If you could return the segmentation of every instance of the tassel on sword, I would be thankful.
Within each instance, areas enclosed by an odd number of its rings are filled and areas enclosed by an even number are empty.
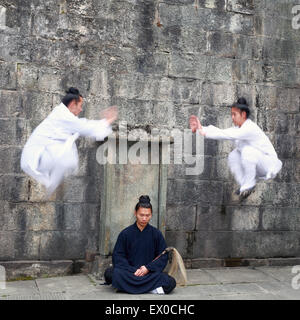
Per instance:
[[[177,285],[182,286],[186,286],[187,284],[187,279],[186,268],[185,268],[183,260],[176,248],[172,247],[167,247],[164,251],[153,260],[154,261],[158,259],[163,255],[167,253],[172,252],[171,261],[169,264],[168,273],[171,276],[176,280]]]

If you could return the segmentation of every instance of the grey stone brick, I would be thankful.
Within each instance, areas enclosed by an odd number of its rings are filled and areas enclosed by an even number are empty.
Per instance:
[[[249,14],[250,15],[254,13],[254,0],[247,0],[249,1],[241,0],[228,0],[226,3],[226,10],[229,11],[245,14]]]
[[[6,200],[18,202],[19,201],[26,201],[28,198],[28,178],[23,176],[7,175],[1,175],[0,177],[0,181],[2,186],[6,186],[4,188],[0,188],[0,200]]]
[[[227,212],[227,207],[221,205],[219,206],[211,205],[207,205],[197,204],[197,221],[196,230],[200,232],[211,231],[215,230],[216,231],[230,231],[231,216],[230,212]]]
[[[259,209],[258,207],[247,206],[244,207],[227,207],[226,210],[226,214],[230,214],[231,216],[231,230],[242,231],[246,230],[250,230],[254,231],[259,229],[260,214]]]
[[[21,173],[20,163],[21,155],[21,149],[18,147],[4,146],[0,146],[0,174],[15,173]]]
[[[232,232],[224,231],[200,231],[196,233],[196,237],[195,242],[197,245],[193,246],[193,257],[216,258],[223,258],[227,257],[231,255],[232,237]]]
[[[299,226],[300,214],[299,216],[300,209],[298,208],[287,207],[281,208],[266,207],[262,209],[262,226],[263,230],[269,230],[278,231],[276,230],[285,231],[299,231]]]
[[[175,247],[183,258],[189,258],[193,257],[193,246],[195,239],[195,232],[174,231],[166,231],[165,237],[167,245],[168,246]]]
[[[223,196],[223,187],[220,183],[212,181],[206,181],[180,180],[168,180],[168,203],[180,204],[184,204],[188,205],[195,204],[199,202],[221,204]],[[205,190],[205,192],[202,191]]]
[[[195,229],[196,215],[196,206],[184,206],[170,205],[167,207],[166,224],[166,230],[170,230],[174,231],[175,230],[192,231]]]
[[[203,104],[216,106],[225,105],[229,105],[233,103],[235,99],[235,87],[231,84],[226,84],[208,83],[204,83],[202,87],[200,98],[200,103]]]
[[[264,257],[264,258],[273,257],[285,257],[298,256],[299,252],[299,231],[290,231],[286,232],[282,231],[258,232],[245,231],[241,232],[237,232],[233,233],[232,238],[232,256],[255,258],[259,258]]]
[[[95,234],[90,232],[90,233],[74,231],[51,231],[45,232],[41,235],[40,254],[40,259],[49,260],[63,260],[63,257],[67,256],[71,259],[85,259],[85,250],[96,250],[95,246],[97,242],[95,238]]]
[[[199,79],[206,79],[207,66],[208,60],[208,56],[201,56],[196,54],[192,54],[176,55],[170,54],[170,60],[169,75],[175,77]]]
[[[1,114],[1,118],[13,118],[17,117],[22,116],[21,98],[19,93],[17,91],[1,90],[0,93],[0,102]]]
[[[39,255],[40,245],[41,236],[38,232],[30,231],[24,231],[26,232],[21,231],[23,232],[18,232],[14,233],[14,242],[15,260],[22,260],[26,259],[31,260],[35,260],[39,259]]]
[[[12,63],[2,62],[0,62],[0,89],[5,89],[16,90],[17,84],[16,68],[16,64]]]
[[[26,140],[27,136],[27,124],[25,120],[21,119],[0,119],[0,125],[2,133],[0,137],[0,145],[12,145],[16,146],[20,144],[24,144]]]
[[[2,244],[0,248],[0,261],[10,260],[14,260],[15,259],[14,242],[14,233],[5,231],[0,231],[0,240]]]

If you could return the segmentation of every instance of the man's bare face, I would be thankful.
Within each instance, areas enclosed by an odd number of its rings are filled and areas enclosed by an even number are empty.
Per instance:
[[[82,97],[79,97],[79,101],[73,100],[69,103],[68,108],[70,111],[71,112],[76,116],[78,116],[81,112],[82,111],[83,99]]]
[[[232,120],[235,126],[237,126],[241,127],[241,125],[245,122],[246,118],[246,113],[245,111],[241,111],[240,109],[234,107],[232,108],[231,109],[231,114]]]
[[[135,213],[135,215],[137,220],[137,224],[143,228],[148,224],[152,216],[152,213],[151,208],[144,208],[140,207]]]

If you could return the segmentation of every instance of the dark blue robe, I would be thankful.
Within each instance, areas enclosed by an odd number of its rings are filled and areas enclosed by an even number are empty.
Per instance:
[[[169,283],[169,278],[167,274],[162,272],[166,266],[168,261],[168,255],[167,253],[163,255],[158,259],[154,261],[153,260],[166,249],[166,242],[161,232],[156,228],[148,224],[141,232],[136,223],[124,229],[119,235],[113,251],[112,261],[113,263],[113,268],[112,285],[113,287],[125,292],[135,294],[145,293],[162,286],[167,286]],[[143,264],[150,272],[144,276],[135,276],[134,274]]]

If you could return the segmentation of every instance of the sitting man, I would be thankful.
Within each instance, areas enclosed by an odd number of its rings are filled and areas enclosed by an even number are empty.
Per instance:
[[[105,271],[104,277],[107,284],[112,284],[112,286],[120,291],[134,294],[138,294],[150,292],[161,294],[168,294],[175,288],[176,282],[174,278],[163,272],[168,262],[168,253],[164,254],[157,258],[166,248],[166,243],[162,234],[158,229],[150,225],[149,222],[152,216],[152,207],[149,196],[141,196],[135,208],[136,223],[124,229],[119,235],[113,251],[112,259],[113,267],[109,268]]]

